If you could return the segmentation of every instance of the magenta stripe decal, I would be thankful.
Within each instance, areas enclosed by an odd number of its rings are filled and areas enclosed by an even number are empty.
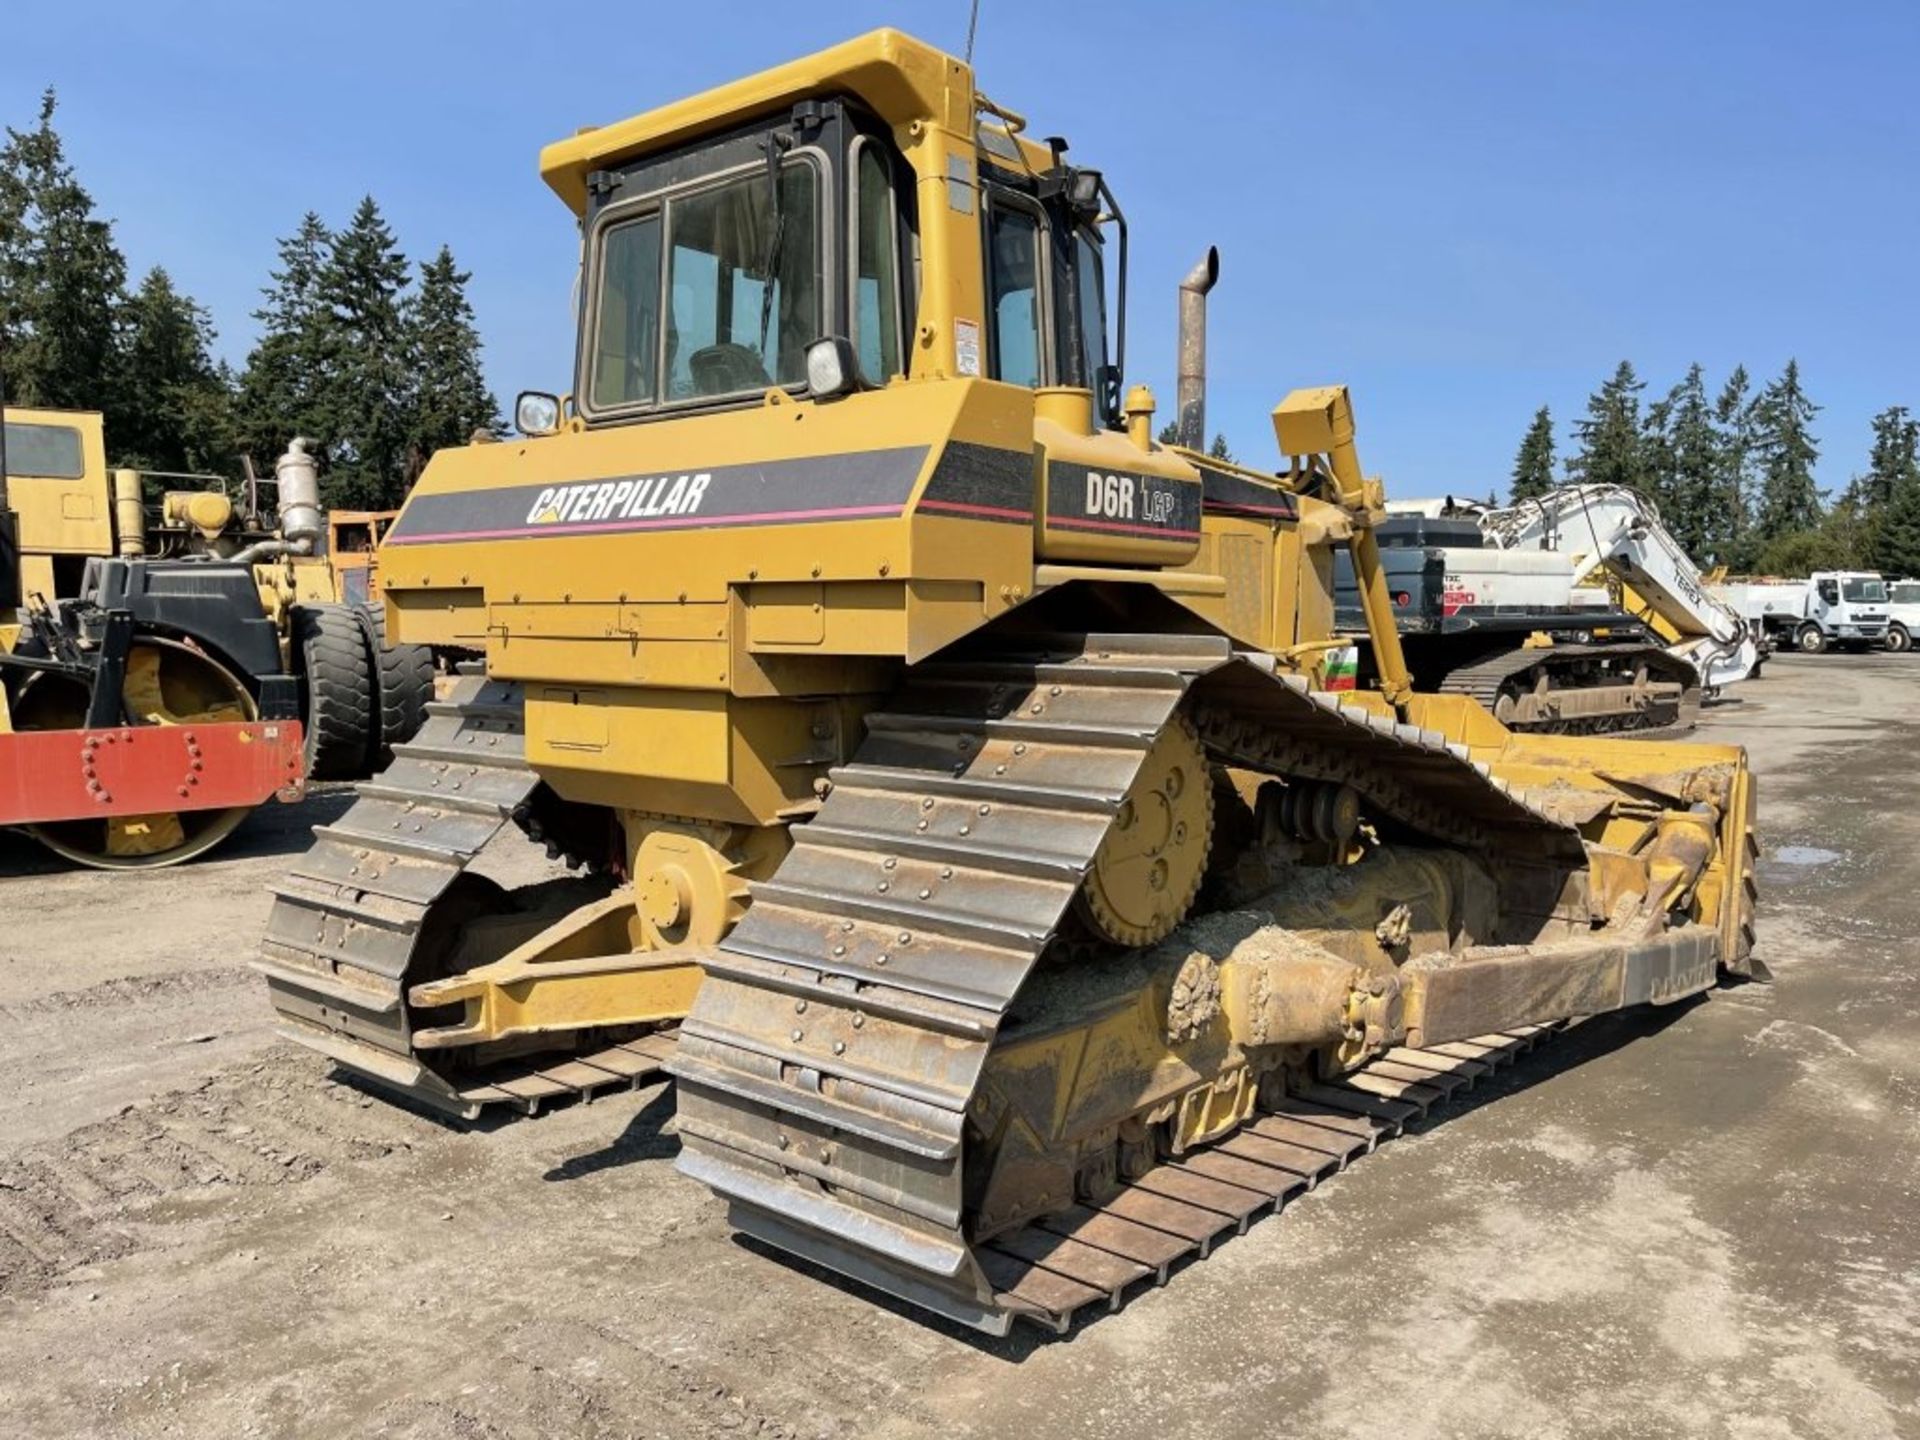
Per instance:
[[[1196,528],[1178,528],[1168,525],[1141,524],[1070,517],[1050,516],[1048,524],[1055,528],[1080,529],[1155,536],[1177,539],[1194,538],[1201,532]]]
[[[1033,519],[1032,510],[1003,506],[997,506],[936,499],[923,499],[917,508],[923,511],[945,512],[974,517],[1029,522]]]

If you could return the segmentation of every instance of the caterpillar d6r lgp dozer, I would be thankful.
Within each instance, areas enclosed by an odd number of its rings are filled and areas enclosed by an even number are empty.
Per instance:
[[[1203,264],[1183,300],[1182,447],[1155,444],[1152,396],[1121,384],[1126,227],[1106,181],[977,93],[965,64],[885,31],[547,149],[541,168],[584,227],[582,332],[573,408],[523,395],[520,440],[439,453],[388,534],[380,561],[391,629],[405,641],[484,649],[485,659],[283,883],[261,960],[288,1033],[395,1090],[464,1114],[668,1070],[677,1080],[682,1170],[723,1194],[741,1231],[943,1314],[998,1332],[1019,1315],[1059,1326],[1309,1185],[1432,1100],[1564,1019],[1692,995],[1750,967],[1752,785],[1739,749],[1512,735],[1467,697],[1412,692],[1371,532],[1384,498],[1359,469],[1344,389],[1295,390],[1273,412],[1283,466],[1271,475],[1201,455]],[[1376,689],[1329,694],[1335,550],[1351,549],[1381,667]],[[479,848],[513,823],[585,865],[586,875],[510,892],[467,869]]]

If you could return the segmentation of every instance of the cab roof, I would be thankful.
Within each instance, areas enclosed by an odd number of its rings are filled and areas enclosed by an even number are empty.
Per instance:
[[[854,94],[886,122],[899,127],[919,119],[967,134],[974,104],[972,73],[965,63],[896,29],[880,29],[807,56],[609,125],[591,128],[542,149],[539,166],[544,180],[578,215],[586,212],[588,175],[652,150],[688,141],[783,108],[804,98],[837,92]]]
[[[1006,158],[1015,146],[1031,171],[1049,165],[1049,150],[1027,138],[1005,119],[990,119],[975,129],[974,118],[979,104],[970,67],[963,61],[896,29],[882,28],[815,53],[609,125],[585,128],[572,137],[546,146],[539,157],[542,177],[576,214],[585,215],[589,175],[640,156],[782,110],[802,99],[836,93],[855,95],[886,123],[899,128],[918,120],[973,138],[979,149]]]

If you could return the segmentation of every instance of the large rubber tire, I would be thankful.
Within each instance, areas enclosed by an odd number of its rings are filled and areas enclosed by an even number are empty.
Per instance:
[[[1912,637],[1903,624],[1895,624],[1889,627],[1885,642],[1885,650],[1894,653],[1908,653],[1912,648]]]
[[[1800,627],[1795,636],[1795,645],[1800,652],[1808,654],[1821,654],[1828,648],[1827,638],[1819,626],[1811,622],[1807,622]]]
[[[374,647],[379,722],[371,764],[376,773],[391,763],[393,746],[411,740],[427,719],[427,706],[434,696],[435,662],[430,647],[410,644],[388,645],[385,634],[384,607],[369,606],[362,609]]]
[[[310,780],[354,779],[364,775],[376,738],[376,687],[374,667],[367,635],[352,609],[340,604],[297,606],[292,613],[292,650],[302,680],[305,726],[305,757]]]

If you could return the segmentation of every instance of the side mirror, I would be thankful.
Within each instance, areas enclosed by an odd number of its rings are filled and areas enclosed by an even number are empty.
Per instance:
[[[514,411],[515,429],[524,436],[536,437],[554,434],[560,429],[562,405],[559,396],[544,392],[525,391],[517,395]]]

